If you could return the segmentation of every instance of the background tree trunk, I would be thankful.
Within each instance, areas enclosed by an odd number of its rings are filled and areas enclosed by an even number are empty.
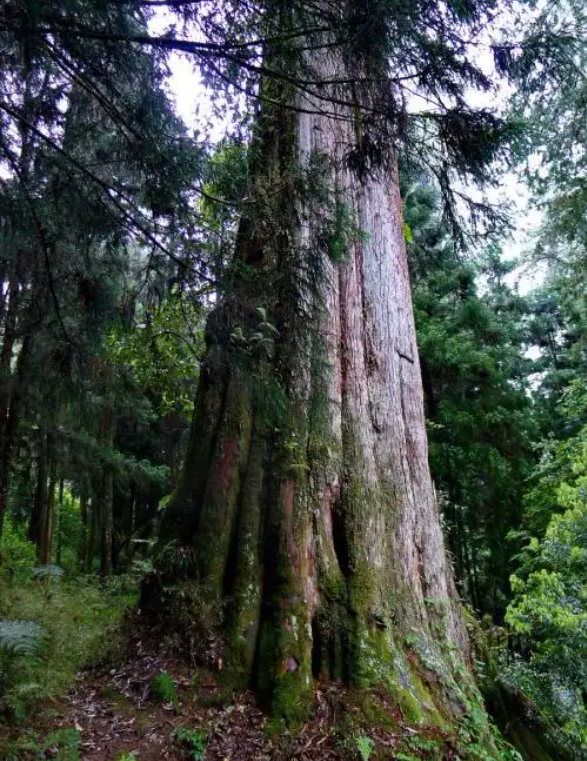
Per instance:
[[[47,457],[49,465],[49,482],[48,491],[46,497],[46,505],[43,513],[42,528],[39,549],[39,559],[41,564],[50,564],[52,559],[53,531],[54,527],[55,507],[56,471],[56,466],[57,468],[54,434],[48,434],[47,439]]]
[[[46,431],[42,428],[39,438],[39,450],[37,458],[37,482],[34,505],[29,525],[28,534],[28,539],[36,544],[38,556],[40,553],[40,546],[44,532],[45,518],[47,503],[48,454],[48,437]]]
[[[100,512],[101,547],[101,558],[100,573],[104,578],[113,574],[113,542],[114,536],[113,513],[114,487],[114,477],[112,466],[107,464],[102,478],[102,490],[99,496]],[[114,447],[116,424],[112,399],[106,401],[104,410],[102,414],[101,437],[101,443],[110,450]]]
[[[1,322],[3,330],[3,338],[0,353],[0,535],[1,537],[4,518],[8,505],[10,470],[15,430],[10,424],[10,405],[13,393],[13,382],[11,368],[11,364],[13,357],[14,344],[17,337],[17,323],[19,292],[19,284],[17,274],[19,256],[15,255],[6,296],[4,302],[1,317],[6,319]]]
[[[303,716],[313,677],[329,674],[358,686],[388,685],[405,709],[433,716],[438,709],[458,713],[458,692],[448,665],[433,698],[424,686],[421,675],[431,660],[449,664],[449,649],[465,649],[457,597],[444,553],[442,533],[428,465],[421,376],[415,337],[396,157],[388,143],[374,166],[362,167],[361,117],[351,109],[304,100],[295,102],[304,112],[275,109],[262,115],[258,132],[254,216],[242,220],[235,258],[257,274],[235,280],[234,289],[208,320],[206,361],[202,370],[186,463],[163,523],[163,537],[194,544],[203,598],[223,606],[228,631],[225,662],[246,683],[252,683],[285,719]],[[293,179],[310,166],[318,166],[335,203],[303,196]],[[262,352],[251,338],[242,351],[240,336],[263,331],[260,307],[280,333],[272,349]],[[324,217],[348,215],[350,222],[331,233],[345,253],[335,262],[324,246]],[[320,51],[311,62],[319,78],[352,76],[328,52]],[[352,171],[349,156],[355,146],[359,162]],[[406,640],[414,653],[406,657]],[[272,97],[287,99],[283,90]]]
[[[102,577],[107,577],[112,575],[113,569],[113,476],[111,470],[104,475],[103,482],[103,491],[100,497],[101,514],[100,518],[101,534],[101,558],[100,573]]]
[[[62,475],[59,479],[58,496],[57,530],[56,553],[56,564],[61,566],[62,544],[62,527],[64,504],[64,479]]]
[[[94,489],[92,489],[91,497],[88,498],[87,507],[90,522],[88,538],[88,544],[86,554],[86,572],[91,574],[98,543],[98,535],[100,528],[99,500]]]
[[[87,569],[88,549],[89,543],[88,539],[89,525],[88,517],[89,511],[88,506],[89,500],[87,487],[82,483],[80,490],[80,529],[77,559],[79,569],[84,573]]]

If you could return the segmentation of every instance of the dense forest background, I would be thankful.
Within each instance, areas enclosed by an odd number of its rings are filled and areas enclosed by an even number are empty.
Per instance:
[[[259,112],[283,86],[306,88],[302,75],[271,77],[271,28],[260,35],[259,8],[276,18],[285,11],[282,3],[125,2],[73,0],[48,4],[24,0],[0,7],[0,701],[3,722],[26,722],[36,702],[63,694],[78,668],[104,650],[144,577],[163,567],[182,576],[194,562],[188,550],[160,535],[161,521],[182,472],[202,365],[208,316],[255,271],[252,264],[232,258],[250,205],[259,204],[254,136]],[[497,721],[506,724],[510,697],[558,758],[585,758],[587,743],[587,412],[585,166],[586,125],[585,18],[581,2],[559,0],[501,10],[494,3],[446,3],[436,17],[436,3],[365,3],[366,18],[346,19],[345,33],[362,29],[369,46],[379,44],[376,10],[392,13],[403,42],[385,52],[393,61],[412,50],[413,58],[398,75],[393,130],[384,136],[397,150],[408,260],[422,374],[430,463],[449,560],[468,615],[481,686]],[[321,208],[320,233],[334,263],[344,260],[350,237],[361,234],[344,203],[323,194],[319,157],[294,183]],[[170,53],[188,56],[214,103],[195,130],[177,116],[168,86]],[[246,327],[231,327],[230,348],[250,366],[270,358],[281,332],[270,308],[258,307]],[[492,205],[480,185],[500,187],[516,171],[542,221],[512,255],[512,234],[518,224],[505,190]],[[365,171],[382,150],[365,125],[353,162]],[[473,110],[467,103],[474,86],[500,105]],[[485,73],[469,46],[479,46],[493,63]],[[155,37],[153,21],[165,7],[167,32]],[[225,135],[213,141],[207,134],[223,122]],[[314,3],[298,4],[311,20]]]

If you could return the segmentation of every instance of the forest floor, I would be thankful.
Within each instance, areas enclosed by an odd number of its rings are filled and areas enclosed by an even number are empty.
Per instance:
[[[188,761],[348,761],[383,759],[458,758],[449,736],[409,725],[384,693],[370,693],[367,700],[363,693],[354,693],[338,683],[319,684],[310,720],[295,733],[271,732],[267,717],[256,705],[251,693],[236,694],[226,689],[212,672],[191,668],[184,661],[163,646],[155,633],[146,627],[133,625],[125,653],[117,664],[80,672],[73,687],[66,696],[46,707],[40,714],[42,718],[27,730],[28,746],[20,739],[22,751],[13,758],[52,759],[60,761]],[[176,692],[175,699],[167,703],[153,696],[153,679],[163,673],[171,676]],[[67,737],[76,737],[75,749],[67,750]]]

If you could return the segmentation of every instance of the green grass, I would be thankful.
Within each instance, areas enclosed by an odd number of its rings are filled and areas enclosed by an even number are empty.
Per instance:
[[[123,645],[122,622],[125,609],[136,601],[136,590],[127,585],[102,586],[95,577],[72,577],[69,573],[61,577],[33,574],[34,556],[25,540],[9,532],[0,547],[0,555],[4,561],[0,567],[0,620],[32,621],[42,628],[44,634],[38,651],[16,654],[0,650],[0,721],[22,724],[42,702],[62,696],[72,684],[76,674],[81,668],[116,657]]]

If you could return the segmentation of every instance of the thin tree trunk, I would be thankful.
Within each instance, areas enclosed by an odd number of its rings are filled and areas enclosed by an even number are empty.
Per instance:
[[[111,466],[107,465],[102,480],[102,492],[99,498],[100,506],[101,554],[100,575],[105,578],[109,577],[113,571],[113,510],[114,488],[114,476]],[[115,421],[113,405],[110,399],[106,404],[103,412],[101,445],[113,449],[115,435]]]
[[[471,542],[471,558],[474,592],[473,603],[476,610],[481,610],[481,600],[478,576],[478,564],[477,549],[474,534],[471,530],[472,541]]]
[[[101,506],[101,558],[100,573],[102,577],[108,577],[112,575],[113,569],[113,475],[110,470],[104,477],[103,482],[103,493],[100,498]]]
[[[93,494],[88,500],[88,509],[90,520],[90,525],[88,545],[86,556],[86,572],[91,573],[96,552],[97,543],[100,526],[99,501],[94,490]]]
[[[478,605],[477,592],[474,580],[472,561],[469,550],[469,541],[470,531],[463,521],[462,513],[459,513],[459,519],[460,533],[464,568],[466,573],[467,583],[469,594],[469,600],[474,609],[478,609]]]
[[[56,464],[55,440],[53,433],[48,433],[46,440],[47,444],[46,449],[46,457],[49,483],[41,513],[40,534],[38,548],[38,556],[41,564],[50,564],[52,555],[55,498],[56,476]]]
[[[11,405],[14,387],[11,366],[15,342],[17,337],[17,323],[19,292],[19,284],[17,275],[18,257],[15,255],[6,299],[8,303],[6,317],[4,325],[2,346],[0,354],[0,538],[8,505],[10,472],[16,427],[11,419]]]
[[[44,534],[45,517],[47,501],[47,480],[48,476],[47,447],[47,433],[43,430],[39,439],[39,450],[37,460],[37,485],[35,496],[34,506],[29,525],[28,536],[29,540],[35,543],[37,550],[37,554],[40,558],[40,549],[42,538]]]
[[[427,694],[415,663],[425,653],[440,660],[448,647],[465,648],[456,593],[445,557],[438,513],[428,466],[422,386],[413,319],[396,157],[388,147],[370,171],[349,168],[349,152],[361,129],[350,109],[341,108],[338,119],[322,114],[321,104],[307,99],[304,114],[278,109],[262,118],[254,207],[258,215],[242,220],[235,257],[258,275],[236,280],[233,291],[208,319],[207,347],[185,466],[162,525],[163,540],[179,538],[195,547],[202,594],[225,609],[226,663],[246,683],[254,685],[279,715],[293,719],[303,714],[314,675],[343,677],[356,686],[388,685],[395,695],[420,694],[419,711],[434,714],[434,698]],[[303,198],[296,190],[292,175],[317,164],[333,195],[333,203]],[[343,74],[342,63],[322,50],[312,61],[320,79]],[[250,336],[263,331],[262,315],[280,332],[272,348],[259,348]],[[350,223],[330,233],[339,245],[324,244],[324,216],[350,216]],[[448,713],[457,711],[455,696],[444,703]],[[411,638],[414,654],[405,656],[405,638]],[[245,348],[234,338],[237,327],[245,339]]]
[[[77,558],[78,567],[83,570],[87,570],[88,540],[88,494],[85,486],[82,486],[80,492],[80,531]]]
[[[62,476],[59,480],[59,494],[58,503],[57,526],[57,535],[56,558],[57,565],[61,565],[62,541],[62,524],[64,500],[64,480]]]

